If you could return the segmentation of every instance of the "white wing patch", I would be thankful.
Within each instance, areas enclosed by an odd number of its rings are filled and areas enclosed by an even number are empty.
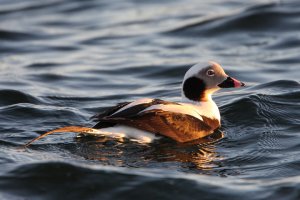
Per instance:
[[[150,98],[141,98],[143,99],[139,99],[130,103],[117,111],[114,113],[113,114],[119,113],[120,112],[129,108],[140,104],[145,104],[150,103],[154,100]]]

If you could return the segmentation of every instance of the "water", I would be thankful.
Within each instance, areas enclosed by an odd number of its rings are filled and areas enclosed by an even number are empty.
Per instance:
[[[209,1],[188,0],[184,1],[127,0],[117,1],[62,1],[58,0],[40,1],[29,0],[20,1],[1,0],[0,15],[0,199],[130,199],[134,198],[155,199],[300,199],[300,193],[300,111],[299,57],[300,43],[300,3],[296,1],[223,1],[219,0]],[[147,97],[176,101],[180,101],[180,84],[185,71],[195,62],[213,60],[220,62],[229,74],[245,82],[249,87],[236,90],[223,90],[217,93],[214,98],[220,108],[222,119],[222,128],[220,133],[193,143],[181,144],[165,139],[146,145],[131,141],[106,138],[76,138],[74,133],[57,134],[36,142],[26,150],[20,149],[21,145],[47,131],[61,126],[72,125],[92,126],[91,116],[116,103]]]

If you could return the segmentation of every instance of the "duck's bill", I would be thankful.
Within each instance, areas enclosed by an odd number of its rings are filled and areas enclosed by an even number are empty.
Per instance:
[[[222,83],[221,82],[218,86],[222,88],[233,88],[244,87],[245,85],[244,83],[240,81],[235,79],[228,76],[226,80],[225,79]]]

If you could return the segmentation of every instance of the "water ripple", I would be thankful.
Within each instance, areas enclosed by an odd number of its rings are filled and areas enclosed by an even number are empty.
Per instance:
[[[124,0],[116,2],[108,1],[51,0],[47,1],[19,0],[2,0],[0,10],[0,165],[0,198],[5,199],[35,198],[56,199],[62,196],[66,198],[115,199],[143,198],[150,199],[184,199],[200,197],[210,199],[299,199],[299,126],[300,122],[299,105],[300,94],[299,71],[299,24],[300,18],[299,1],[293,0],[277,2],[264,0],[242,1],[199,1],[195,0],[175,1]],[[222,119],[222,128],[208,137],[188,143],[180,144],[165,138],[146,145],[132,140],[102,137],[91,137],[77,138],[74,133],[62,133],[49,136],[35,143],[27,149],[20,149],[20,145],[45,132],[62,126],[73,125],[93,126],[91,116],[121,102],[147,97],[176,101],[180,101],[180,85],[185,72],[195,62],[213,60],[221,63],[228,74],[245,82],[248,87],[236,89],[222,89],[213,97],[220,108]]]

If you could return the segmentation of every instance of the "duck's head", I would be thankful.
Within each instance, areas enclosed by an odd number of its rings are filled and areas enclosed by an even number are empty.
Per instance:
[[[207,63],[199,63],[191,67],[186,73],[183,80],[182,87],[182,95],[185,100],[194,101],[192,102],[206,101],[211,99],[211,95],[218,90],[222,88],[235,88],[245,86],[245,84],[227,75],[223,69],[218,63],[211,61]]]

